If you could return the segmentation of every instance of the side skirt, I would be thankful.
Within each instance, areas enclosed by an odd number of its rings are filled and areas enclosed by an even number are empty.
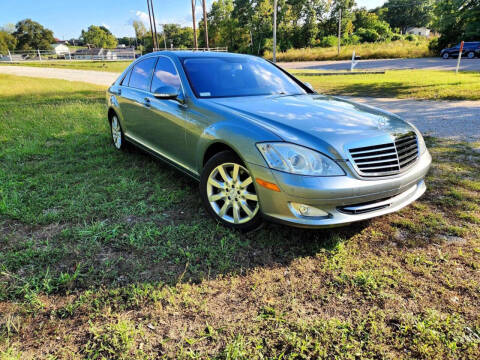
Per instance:
[[[156,158],[162,161],[178,170],[194,179],[194,180],[198,181],[200,180],[200,176],[192,171],[180,165],[154,150],[147,146],[132,138],[125,134],[124,133],[125,140],[126,140],[133,145],[141,149]]]

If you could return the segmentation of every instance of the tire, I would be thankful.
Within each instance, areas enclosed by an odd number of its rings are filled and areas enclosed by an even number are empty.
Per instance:
[[[449,57],[449,55],[446,51],[442,56],[443,59],[448,59]]]
[[[200,192],[203,203],[208,213],[218,222],[228,227],[242,231],[251,231],[260,227],[263,221],[261,214],[259,201],[254,184],[253,179],[241,159],[234,153],[230,151],[223,151],[210,158],[206,164],[201,175],[200,184]]]
[[[475,57],[475,53],[472,51],[471,51],[467,53],[467,58],[472,59]]]
[[[110,126],[112,143],[117,150],[125,150],[127,145],[124,136],[123,130],[122,130],[120,122],[116,114],[115,114],[111,117],[110,122]]]

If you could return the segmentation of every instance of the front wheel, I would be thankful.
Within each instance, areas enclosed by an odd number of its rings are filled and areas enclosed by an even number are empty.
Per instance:
[[[232,152],[228,151],[224,151],[217,154],[210,159],[206,164],[202,173],[200,184],[200,190],[203,203],[209,213],[219,222],[226,226],[243,231],[249,231],[258,228],[262,222],[262,218],[260,212],[259,200],[255,188],[253,178],[238,156]]]
[[[449,58],[449,54],[446,52],[442,55],[443,59],[448,59]]]

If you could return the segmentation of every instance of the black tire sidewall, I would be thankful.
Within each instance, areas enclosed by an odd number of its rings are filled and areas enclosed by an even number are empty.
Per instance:
[[[467,54],[467,58],[472,59],[475,57],[475,53],[471,51],[470,50]],[[472,56],[469,55],[472,54]]]
[[[224,220],[216,214],[209,202],[207,192],[207,184],[209,176],[213,170],[218,166],[225,163],[236,163],[246,168],[244,162],[234,153],[230,151],[223,151],[218,153],[209,159],[205,165],[201,175],[199,187],[200,187],[200,193],[203,204],[209,214],[218,222],[227,227],[246,232],[254,230],[260,227],[263,221],[260,208],[254,218],[247,222],[242,224],[233,224]]]

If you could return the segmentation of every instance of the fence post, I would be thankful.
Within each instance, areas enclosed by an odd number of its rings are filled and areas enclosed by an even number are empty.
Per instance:
[[[70,60],[72,60],[71,55],[70,49],[68,48],[69,61]]]
[[[40,62],[41,60],[42,62],[41,54],[39,49],[37,49],[38,54]]]
[[[12,57],[9,49],[8,51],[7,49],[10,61],[11,63],[12,61]]]
[[[459,51],[458,59],[456,69],[456,74],[458,74],[458,72],[459,68],[462,55],[462,53],[464,45],[464,41],[461,41],[461,45]]]

